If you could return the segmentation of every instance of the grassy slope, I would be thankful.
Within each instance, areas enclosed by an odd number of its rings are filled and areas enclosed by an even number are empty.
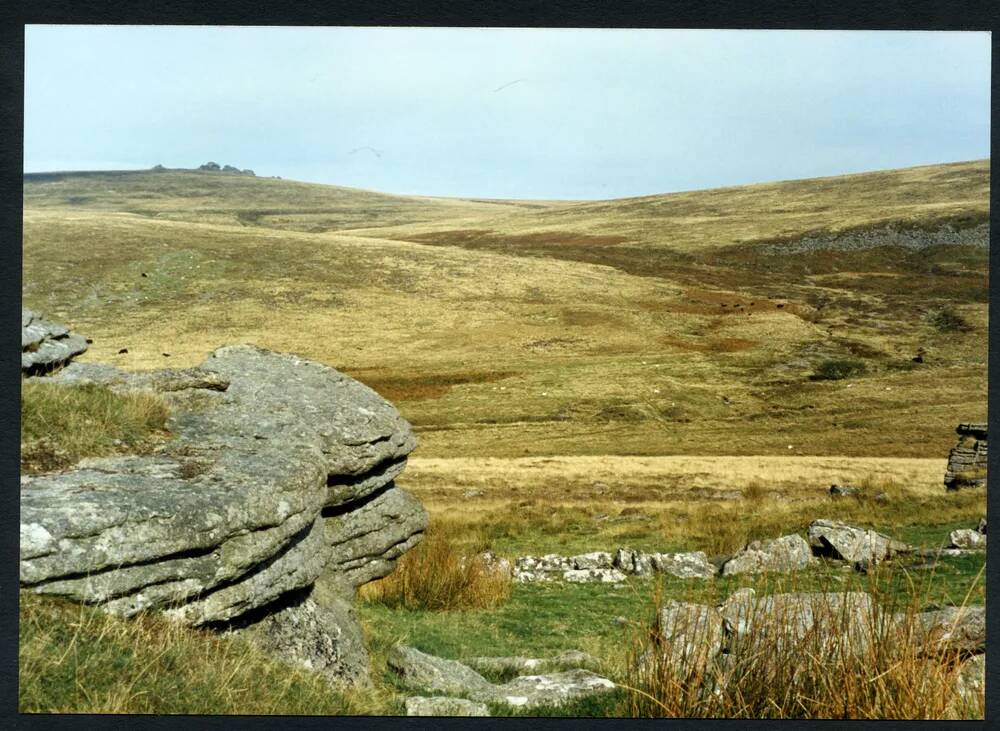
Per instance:
[[[812,517],[837,517],[879,528],[905,540],[939,546],[951,528],[974,525],[983,508],[981,494],[946,495],[939,484],[956,421],[986,416],[986,251],[956,247],[909,255],[900,250],[762,257],[758,244],[808,231],[871,226],[886,220],[929,229],[946,220],[982,221],[988,205],[988,164],[967,164],[600,203],[486,202],[407,198],[273,180],[175,172],[29,178],[25,184],[24,302],[96,339],[85,358],[132,368],[196,364],[214,346],[241,340],[299,353],[344,368],[395,401],[421,433],[422,446],[401,482],[421,496],[436,521],[450,523],[507,555],[635,548],[727,550],[747,539],[800,530]],[[140,654],[120,636],[130,624],[85,628],[74,646],[72,610],[31,599],[22,617],[22,660],[35,682],[22,686],[21,708],[162,711],[399,712],[401,697],[386,674],[376,703],[327,696],[307,678],[288,674],[280,692],[254,695],[254,707],[240,693],[254,683],[213,686],[211,678],[176,673],[172,664],[208,652],[204,666],[247,677],[281,671],[233,646],[151,630],[150,653]],[[541,655],[578,645],[614,663],[651,614],[652,585],[632,581],[624,591],[602,586],[519,586],[500,609],[437,613],[359,605],[373,644],[376,673],[384,672],[384,651],[397,638],[450,657],[506,652]],[[927,605],[982,601],[981,556],[943,560],[936,572],[916,571],[893,580],[893,593],[917,592]],[[824,358],[864,360],[868,373],[842,381],[809,381],[808,376]],[[790,579],[799,588],[846,588],[867,578],[824,567]],[[860,482],[889,493],[889,502],[828,499],[824,489],[832,482]],[[750,578],[694,585],[672,580],[667,595],[718,598]],[[947,303],[973,326],[969,332],[938,332],[925,316]],[[610,621],[619,614],[639,623],[622,630]],[[919,346],[929,353],[920,367],[908,360]],[[717,454],[770,456],[717,459]]]
[[[129,173],[29,179],[25,183],[24,302],[77,327],[96,340],[86,357],[132,367],[195,364],[215,345],[240,340],[298,352],[345,369],[392,398],[421,431],[423,456],[583,454],[798,454],[942,457],[951,445],[956,421],[985,417],[986,251],[956,246],[912,253],[890,250],[762,256],[752,241],[889,220],[926,228],[959,215],[976,222],[987,214],[988,166],[980,162],[597,203],[524,204],[399,197],[288,181],[189,172]],[[865,361],[869,374],[839,382],[807,380],[822,360],[845,358]],[[952,306],[973,325],[969,332],[939,332],[926,318],[940,306]],[[359,216],[374,217],[379,227],[355,228]],[[923,366],[910,363],[918,348],[928,351]],[[427,234],[428,228],[488,234]]]

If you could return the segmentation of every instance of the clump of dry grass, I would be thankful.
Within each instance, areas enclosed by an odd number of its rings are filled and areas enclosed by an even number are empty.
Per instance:
[[[320,675],[275,661],[241,639],[188,628],[151,614],[127,620],[109,616],[92,607],[22,592],[20,599],[19,652],[19,711],[23,713],[198,714],[331,714],[391,713],[383,693],[335,692]]]
[[[943,652],[929,633],[921,631],[917,615],[922,604],[916,593],[901,607],[874,579],[870,591],[877,609],[859,624],[856,615],[818,599],[812,610],[818,621],[823,616],[826,630],[813,630],[796,639],[771,619],[758,621],[752,611],[744,633],[729,640],[728,652],[710,659],[703,648],[672,655],[658,625],[663,596],[654,597],[655,618],[649,631],[638,635],[625,660],[622,686],[629,690],[628,713],[634,717],[906,719],[983,718],[985,699],[981,693],[962,696],[956,692],[964,658],[957,652]]]
[[[458,609],[493,608],[505,602],[511,594],[511,576],[506,572],[492,567],[474,550],[469,550],[468,541],[464,545],[458,528],[454,524],[439,523],[432,526],[421,543],[401,558],[392,574],[362,587],[358,593],[361,599],[395,608],[422,609],[437,611]],[[481,549],[482,545],[474,545],[472,549]]]
[[[147,450],[164,435],[169,409],[162,399],[151,393],[131,393],[119,394],[98,385],[65,386],[22,380],[21,393],[21,471],[26,474],[64,468],[86,457],[105,456],[120,453],[140,453]]]

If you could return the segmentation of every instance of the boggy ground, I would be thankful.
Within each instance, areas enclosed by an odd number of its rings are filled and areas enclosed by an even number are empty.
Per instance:
[[[436,523],[451,527],[460,545],[512,555],[616,549],[730,551],[749,539],[800,531],[815,517],[839,518],[926,545],[940,545],[953,527],[973,527],[986,509],[983,494],[943,492],[944,463],[958,422],[986,419],[987,257],[982,225],[988,218],[988,160],[851,176],[601,202],[493,201],[406,197],[286,181],[183,171],[25,176],[23,304],[94,339],[83,358],[129,368],[195,365],[217,345],[246,341],[337,366],[387,396],[414,425],[421,443],[400,483],[420,495]],[[655,583],[629,579],[625,587],[516,585],[509,601],[498,608],[440,613],[359,605],[377,648],[399,638],[448,657],[514,652],[530,655],[577,646],[606,657],[622,640],[613,618],[648,619]],[[981,597],[981,556],[951,558],[894,586],[930,606]],[[846,587],[868,578],[821,565],[794,580],[818,588]],[[679,581],[667,585],[668,593],[725,592],[741,582],[719,580],[690,587]],[[868,498],[832,500],[826,492],[832,482],[866,484]]]

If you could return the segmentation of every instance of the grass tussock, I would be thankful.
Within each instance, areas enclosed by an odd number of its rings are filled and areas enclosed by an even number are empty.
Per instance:
[[[21,473],[35,473],[65,468],[84,458],[126,453],[141,453],[153,446],[164,434],[169,411],[164,401],[154,394],[144,393],[119,394],[98,385],[60,386],[23,381],[21,391]]]
[[[25,713],[193,714],[349,714],[389,712],[381,695],[334,691],[320,676],[270,659],[243,640],[185,627],[153,615],[126,620],[112,617],[88,606],[22,593],[20,602],[19,649],[19,711]]]
[[[637,633],[625,661],[622,685],[630,694],[623,708],[633,717],[852,719],[982,719],[986,702],[982,690],[958,693],[965,657],[956,652],[942,652],[931,633],[922,632],[917,617],[922,602],[914,595],[902,604],[874,580],[869,588],[876,610],[857,614],[846,603],[834,605],[817,593],[809,611],[816,621],[812,629],[799,636],[785,629],[799,619],[798,609],[788,614],[764,616],[756,605],[748,604],[743,631],[722,641],[726,651],[719,655],[711,654],[706,643],[693,642],[681,651],[664,638],[659,622],[664,597],[658,593],[654,600],[655,618],[649,631]],[[710,636],[707,623],[700,618],[687,626],[689,635]],[[757,594],[795,591],[795,587],[773,586]]]
[[[417,609],[440,611],[463,609],[489,609],[503,604],[510,597],[512,584],[510,575],[489,565],[477,552],[462,544],[458,529],[453,525],[440,523],[432,526],[421,543],[401,558],[392,574],[362,587],[359,592],[360,599],[394,608]]]

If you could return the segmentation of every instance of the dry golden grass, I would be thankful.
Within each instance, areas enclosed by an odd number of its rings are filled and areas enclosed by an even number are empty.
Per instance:
[[[187,628],[160,617],[147,616],[127,620],[111,617],[94,608],[23,593],[20,598],[19,687],[18,710],[23,713],[180,714],[230,714],[333,715],[399,712],[384,691],[373,689],[363,693],[337,693],[319,675],[275,661],[240,639]]]
[[[494,548],[512,556],[553,552],[568,554],[628,546],[651,551],[704,550],[713,556],[731,553],[752,540],[799,532],[816,518],[838,519],[875,528],[906,540],[938,542],[921,528],[929,524],[974,526],[985,510],[985,496],[976,490],[950,495],[943,489],[944,459],[782,457],[604,457],[412,459],[398,482],[418,496],[436,520],[464,526],[468,532],[489,538]],[[859,496],[839,499],[829,496],[830,484],[855,485],[864,491]]]
[[[762,619],[749,622],[750,630],[732,645],[724,663],[710,661],[700,647],[671,662],[670,645],[660,634],[659,621],[662,595],[654,601],[655,618],[648,631],[636,633],[631,650],[623,664],[623,685],[629,692],[628,712],[637,717],[853,719],[983,719],[986,699],[982,691],[962,697],[957,692],[963,656],[956,652],[942,653],[935,645],[936,636],[919,631],[920,600],[914,596],[903,605],[874,578],[868,589],[878,609],[860,625],[850,613],[831,608],[819,598],[812,608],[825,631],[814,631],[792,643],[779,627]],[[766,593],[797,590],[793,584],[771,586]],[[831,634],[857,638],[851,642],[829,643]]]
[[[464,526],[435,521],[420,544],[401,558],[393,572],[384,578],[362,586],[358,594],[362,600],[410,610],[419,609],[438,611],[461,609],[492,609],[505,602],[511,594],[511,578],[508,573],[491,569],[475,551],[480,546],[470,545],[470,533]]]
[[[47,471],[64,468],[83,458],[146,452],[166,436],[166,422],[169,412],[166,403],[156,395],[148,393],[117,394],[100,386],[59,386],[21,380],[21,472],[28,473]]]
[[[285,181],[182,172],[75,176],[25,181],[24,303],[95,338],[85,358],[131,368],[194,365],[218,345],[242,341],[296,353],[339,367],[384,391],[420,431],[422,455],[491,455],[706,454],[706,446],[721,441],[737,454],[924,456],[947,454],[956,422],[985,416],[986,252],[953,246],[912,253],[871,251],[760,257],[750,241],[888,221],[931,228],[959,214],[981,219],[988,207],[988,166],[980,162],[598,203],[490,202],[400,197]],[[820,362],[846,358],[866,361],[865,376],[841,381],[808,382]],[[943,333],[928,313],[946,307],[972,329]],[[457,246],[435,246],[434,228],[463,232]],[[910,360],[920,347],[928,353],[919,368]]]

